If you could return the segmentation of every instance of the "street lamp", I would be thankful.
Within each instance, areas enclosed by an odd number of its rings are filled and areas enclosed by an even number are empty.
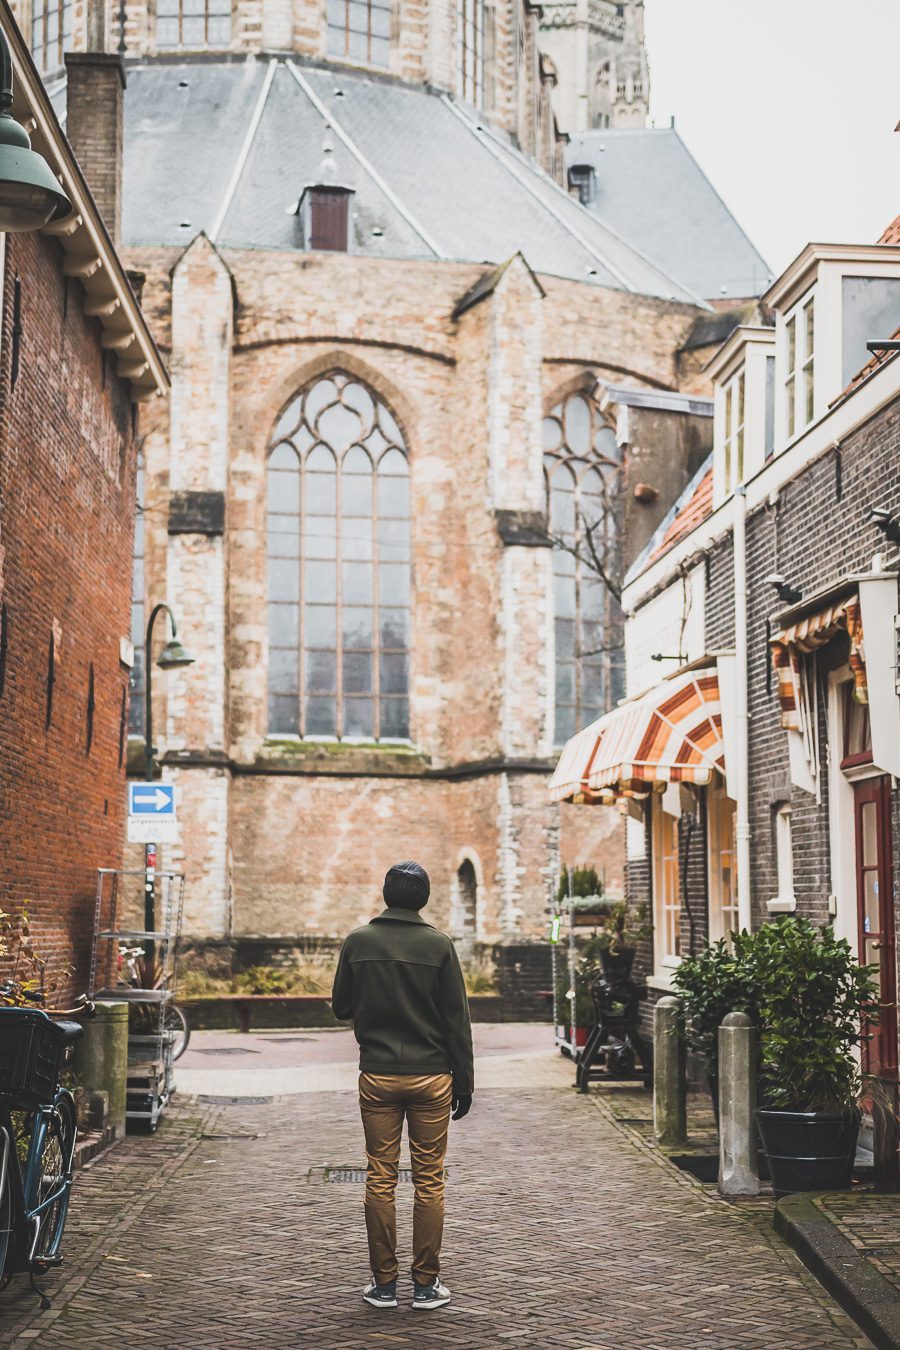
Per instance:
[[[152,641],[155,622],[160,613],[165,612],[171,624],[171,637],[161,652],[156,664],[163,670],[182,668],[194,663],[194,659],[178,639],[175,619],[171,609],[166,603],[160,602],[152,609],[147,625],[145,643],[145,779],[151,783],[154,779],[156,749],[153,744],[152,719]],[[157,847],[156,842],[146,842],[145,847],[145,881],[144,922],[147,933],[155,930],[155,906],[154,902],[156,857]]]
[[[0,232],[25,232],[38,230],[51,221],[61,219],[71,214],[73,207],[45,159],[32,149],[29,136],[9,112],[13,99],[13,77],[11,55],[5,35],[0,28]]]

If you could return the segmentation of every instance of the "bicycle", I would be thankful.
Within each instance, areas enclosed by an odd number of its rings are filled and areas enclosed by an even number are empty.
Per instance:
[[[84,999],[73,1009],[52,1015],[37,1007],[0,1007],[0,1230],[0,1287],[5,1287],[14,1273],[27,1273],[44,1310],[51,1306],[50,1299],[34,1278],[61,1262],[60,1247],[68,1211],[76,1135],[76,1113],[73,1095],[59,1084],[60,1072],[68,1051],[83,1034],[82,1025],[68,1018],[93,1015],[93,1005]]]

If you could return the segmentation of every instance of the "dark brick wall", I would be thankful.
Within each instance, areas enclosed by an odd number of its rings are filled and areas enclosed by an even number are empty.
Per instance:
[[[501,1000],[501,1021],[551,1021],[552,1003],[545,993],[552,990],[551,948],[547,942],[509,945],[499,944],[492,950],[497,972],[497,985]]]
[[[129,631],[135,460],[129,392],[115,374],[115,359],[101,350],[99,322],[84,315],[81,283],[62,278],[62,249],[56,240],[27,234],[7,236],[0,361],[0,583],[7,621],[7,645],[0,711],[0,907],[30,902],[37,947],[58,971],[74,963],[73,988],[86,986],[96,866],[121,866],[125,776],[120,760],[120,720],[128,673],[119,661],[119,639]],[[18,380],[11,389],[15,276],[21,281],[21,337]],[[47,709],[50,638],[56,646],[51,708]],[[87,734],[93,669],[93,735]]]
[[[747,519],[751,867],[753,921],[756,925],[769,917],[765,902],[777,894],[774,819],[778,804],[791,802],[797,912],[821,923],[827,919],[830,884],[825,699],[820,698],[821,802],[790,783],[786,735],[780,723],[776,680],[769,661],[767,620],[781,605],[766,578],[777,571],[807,596],[852,572],[869,570],[873,553],[882,552],[889,563],[897,554],[865,517],[874,505],[900,510],[900,409],[896,405],[881,412],[843,444],[839,453],[829,451],[780,490],[778,502],[754,511]],[[706,645],[709,651],[733,646],[733,548],[730,536],[711,549],[707,565]],[[847,640],[842,636],[820,652],[818,662],[823,691],[827,688],[827,671],[847,662]],[[900,869],[900,834],[894,829],[894,866]],[[895,802],[895,818],[900,822],[900,809]]]

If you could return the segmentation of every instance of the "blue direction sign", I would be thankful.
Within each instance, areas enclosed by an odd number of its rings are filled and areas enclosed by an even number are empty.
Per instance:
[[[175,789],[173,784],[130,782],[128,786],[128,810],[131,817],[161,819],[173,819],[175,815]]]

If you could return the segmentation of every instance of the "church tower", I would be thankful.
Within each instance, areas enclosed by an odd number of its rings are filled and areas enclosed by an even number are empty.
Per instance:
[[[644,41],[644,0],[544,0],[540,25],[541,52],[552,62],[557,80],[553,105],[560,130],[571,133],[596,128],[644,127],[649,109],[649,73]]]

